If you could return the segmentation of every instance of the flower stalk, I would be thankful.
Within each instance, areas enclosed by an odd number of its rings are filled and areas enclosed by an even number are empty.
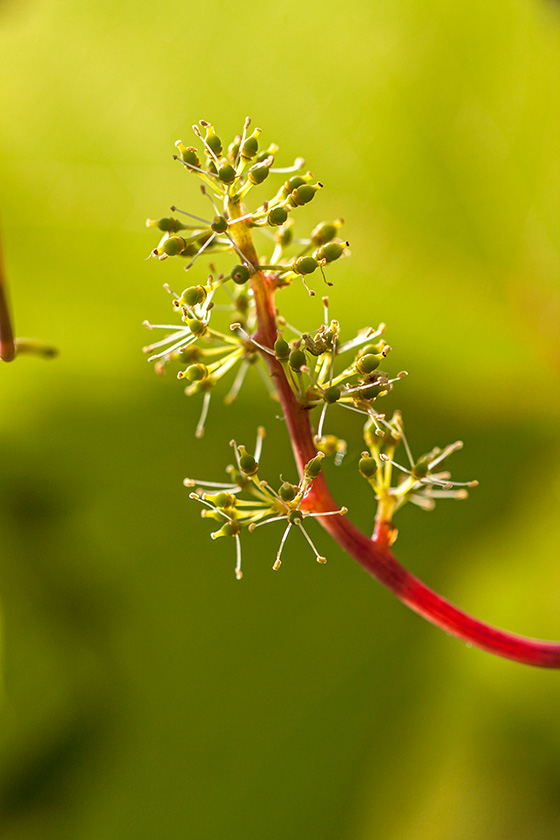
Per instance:
[[[312,200],[323,184],[313,183],[311,174],[291,176],[271,199],[251,212],[246,205],[247,195],[270,175],[277,147],[271,146],[259,154],[259,128],[250,135],[248,118],[241,136],[236,138],[225,153],[212,125],[201,121],[206,137],[196,128],[207,158],[206,167],[194,149],[176,143],[184,168],[203,176],[204,192],[213,191],[212,203],[222,202],[213,229],[197,228],[186,247],[169,241],[179,229],[172,219],[148,223],[164,231],[164,237],[152,255],[191,256],[206,245],[207,252],[227,250],[242,260],[228,276],[210,277],[206,285],[187,289],[174,300],[184,325],[173,334],[164,361],[187,358],[192,364],[179,376],[192,379],[186,394],[204,391],[204,413],[218,373],[227,371],[239,359],[255,359],[264,365],[284,415],[299,476],[297,486],[284,482],[277,491],[258,477],[260,453],[264,434],[260,434],[254,456],[235,444],[236,465],[228,468],[231,484],[184,480],[188,487],[212,487],[214,494],[198,489],[190,495],[204,505],[203,516],[215,519],[221,526],[212,536],[232,536],[236,543],[236,577],[241,578],[241,533],[282,519],[286,523],[273,566],[277,570],[291,528],[301,529],[319,563],[324,562],[304,526],[304,520],[314,517],[349,555],[414,611],[443,630],[496,655],[533,666],[560,668],[560,643],[537,640],[503,631],[463,612],[412,575],[396,559],[390,550],[398,534],[392,517],[409,501],[428,511],[441,498],[463,499],[476,482],[452,482],[443,462],[463,444],[455,443],[414,460],[407,441],[399,411],[388,421],[375,405],[405,373],[392,377],[378,370],[391,348],[379,338],[384,328],[368,329],[342,344],[339,323],[328,319],[328,300],[324,299],[325,322],[319,329],[297,333],[291,342],[285,335],[292,330],[278,314],[276,295],[300,278],[311,295],[315,293],[305,280],[318,269],[329,286],[323,269],[347,253],[348,243],[337,238],[342,220],[318,225],[307,240],[293,240],[291,212]],[[372,537],[359,531],[330,493],[320,465],[324,457],[345,452],[343,442],[322,432],[328,408],[337,404],[362,416],[366,449],[361,453],[360,474],[372,487],[378,505]],[[233,280],[231,333],[239,351],[229,346],[226,364],[201,364],[205,354],[219,351],[220,334],[209,327],[214,291]],[[267,227],[276,242],[271,259],[259,257],[252,233]],[[340,355],[351,352],[356,355],[337,373]],[[409,466],[402,466],[395,458],[401,446]],[[314,409],[321,411],[315,432],[310,418]],[[297,245],[300,255],[288,256],[289,249]],[[297,159],[294,171],[302,169],[303,161]]]

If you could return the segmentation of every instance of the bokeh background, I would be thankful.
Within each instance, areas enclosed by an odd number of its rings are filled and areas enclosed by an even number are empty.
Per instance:
[[[498,660],[439,632],[403,607],[315,528],[313,536],[330,561],[320,568],[296,533],[279,573],[269,571],[280,532],[264,529],[245,542],[243,580],[235,582],[232,544],[212,541],[181,481],[185,475],[220,479],[232,436],[250,445],[258,421],[268,427],[264,457],[270,477],[291,471],[288,441],[257,376],[249,379],[238,404],[227,410],[215,398],[203,442],[193,437],[200,404],[186,399],[173,375],[158,379],[139,350],[147,338],[141,321],[169,319],[169,300],[161,284],[184,285],[177,262],[144,261],[155,241],[143,220],[165,215],[171,203],[203,211],[196,184],[171,159],[175,139],[191,142],[191,123],[211,119],[224,139],[233,136],[249,113],[288,163],[300,154],[327,187],[300,216],[302,235],[317,220],[344,215],[353,257],[331,269],[333,312],[351,332],[365,324],[387,321],[392,369],[411,372],[386,407],[402,407],[415,453],[463,437],[467,447],[455,457],[456,477],[481,479],[467,503],[442,505],[432,514],[404,510],[395,553],[411,570],[461,606],[509,629],[545,638],[560,637],[559,517],[560,7],[544,0],[295,2],[276,4],[63,0],[0,2],[1,216],[16,333],[52,341],[61,351],[56,362],[24,357],[0,368],[0,550],[3,653],[0,834],[8,840],[203,838],[362,840],[556,839],[560,834],[559,675]],[[352,443],[346,461],[332,477],[340,502],[350,499],[355,522],[371,527],[372,502],[356,474],[360,430],[340,411],[339,432]],[[287,311],[304,329],[319,325],[319,306],[297,286],[286,300]]]

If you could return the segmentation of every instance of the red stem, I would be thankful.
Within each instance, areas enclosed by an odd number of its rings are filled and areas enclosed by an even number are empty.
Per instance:
[[[401,601],[428,621],[461,639],[493,654],[529,665],[551,668],[560,668],[560,643],[539,640],[510,633],[495,627],[467,614],[433,591],[398,562],[382,539],[383,529],[375,534],[376,540],[366,536],[345,516],[319,517],[319,521],[341,547]],[[317,452],[313,439],[308,410],[301,406],[287,380],[281,365],[271,354],[261,353],[277,389],[289,432],[294,455],[301,477],[305,465]],[[254,337],[264,346],[272,348],[277,336],[273,280],[257,269],[251,281],[256,303],[258,328]],[[307,498],[307,506],[316,511],[333,511],[339,507],[333,498],[321,473],[314,481]],[[245,226],[241,223],[236,226],[243,251],[256,269],[258,262],[248,229],[241,231]]]
[[[319,522],[342,548],[401,601],[433,624],[467,642],[504,658],[544,668],[560,668],[560,644],[516,635],[488,624],[460,610],[405,569],[392,554],[387,546],[366,536],[345,516],[319,516]],[[309,411],[299,404],[284,374],[282,367],[273,356],[263,352],[263,357],[274,381],[288,426],[293,452],[301,476],[306,463],[317,454],[309,419]],[[266,347],[272,347],[276,338],[276,327],[273,286],[266,276],[257,271],[252,282],[257,304],[258,329],[255,338]],[[333,498],[322,474],[313,482],[307,504],[315,511],[335,510],[339,507]]]

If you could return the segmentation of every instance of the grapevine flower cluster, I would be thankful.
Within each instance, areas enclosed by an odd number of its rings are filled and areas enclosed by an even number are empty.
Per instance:
[[[326,510],[318,504],[316,488],[325,456],[340,464],[348,444],[331,431],[331,413],[343,409],[360,416],[365,447],[359,460],[359,472],[372,488],[377,505],[373,540],[389,547],[398,536],[392,516],[409,500],[427,511],[441,498],[462,499],[476,482],[453,482],[443,464],[462,444],[457,442],[414,459],[407,441],[399,411],[387,418],[377,405],[406,374],[405,370],[392,375],[383,369],[391,349],[383,337],[386,325],[366,326],[353,336],[345,338],[340,322],[330,317],[328,297],[322,295],[322,321],[303,331],[287,322],[272,303],[275,293],[301,281],[311,297],[316,295],[315,285],[331,287],[330,265],[349,254],[349,242],[341,237],[342,219],[319,222],[304,239],[295,237],[294,218],[299,208],[312,202],[323,187],[298,157],[290,167],[275,167],[277,145],[261,146],[259,127],[252,131],[247,118],[242,132],[225,148],[211,123],[203,121],[193,127],[199,148],[177,141],[174,159],[187,175],[198,178],[210,212],[207,219],[172,205],[172,216],[146,221],[162,235],[149,256],[159,261],[176,260],[189,273],[202,257],[229,254],[230,264],[226,273],[217,273],[213,265],[203,281],[186,286],[179,294],[164,284],[171,295],[175,324],[144,324],[150,330],[165,330],[164,337],[143,348],[160,374],[168,364],[175,364],[188,396],[201,395],[202,407],[195,435],[202,437],[212,394],[218,382],[230,374],[232,380],[224,401],[229,404],[238,396],[249,368],[258,368],[272,397],[313,418],[313,452],[304,457],[291,437],[301,476],[296,484],[283,480],[277,489],[259,475],[264,430],[260,429],[253,454],[232,441],[236,463],[227,468],[229,482],[185,479],[191,498],[203,504],[202,516],[218,523],[211,538],[230,537],[236,542],[236,577],[241,578],[241,534],[271,522],[286,522],[273,566],[277,570],[287,538],[293,526],[302,531],[318,562],[325,562],[306,530],[303,520],[346,515],[347,507]],[[280,176],[280,183],[269,199],[253,201],[257,208],[247,209],[249,202],[273,176]],[[229,312],[229,325],[215,327],[215,312]],[[254,245],[253,234],[261,234],[265,253],[261,255]],[[402,448],[404,464],[395,459]]]

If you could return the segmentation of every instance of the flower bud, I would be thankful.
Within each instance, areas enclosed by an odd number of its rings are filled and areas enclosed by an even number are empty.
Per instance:
[[[188,246],[184,238],[179,236],[172,236],[167,238],[157,250],[159,254],[161,252],[169,256],[174,256],[180,254]]]
[[[189,287],[183,291],[181,296],[178,301],[179,305],[184,305],[191,307],[203,303],[207,296],[206,289],[202,286],[198,285]]]
[[[289,357],[289,364],[292,369],[296,372],[300,371],[302,367],[306,365],[307,361],[304,351],[299,348],[295,348],[290,352]]]
[[[288,247],[291,243],[293,239],[293,219],[288,219],[279,229],[275,235],[275,239],[277,243],[284,248]]]
[[[277,339],[274,345],[274,351],[276,358],[280,361],[286,361],[289,359],[291,352],[290,346],[281,335]]]
[[[324,244],[313,252],[313,256],[318,260],[328,263],[332,262],[341,257],[345,249],[350,244],[347,242],[333,242],[335,241]]]
[[[201,335],[206,329],[205,324],[199,320],[195,318],[188,318],[187,316],[186,323],[190,330],[193,335]]]
[[[287,482],[284,482],[280,487],[278,491],[279,496],[283,501],[288,502],[292,501],[295,497],[298,489],[297,486]]]
[[[228,225],[226,220],[222,215],[218,215],[214,217],[211,227],[213,231],[219,234],[224,233],[227,229]]]
[[[236,521],[227,521],[218,531],[214,532],[210,535],[212,539],[216,539],[223,536],[231,537],[235,537],[240,533],[241,529],[241,525]]]
[[[327,388],[324,392],[323,397],[326,402],[330,404],[336,403],[340,399],[341,393],[340,387],[334,385]]]
[[[362,453],[362,456],[359,462],[359,470],[362,476],[368,479],[373,477],[376,473],[378,469],[377,461],[366,453]]]
[[[304,468],[304,473],[306,477],[313,479],[317,478],[321,471],[322,467],[322,461],[325,456],[323,453],[319,453],[307,463]]]
[[[320,222],[311,233],[311,238],[312,242],[320,246],[332,241],[337,235],[339,230],[342,225],[343,221],[341,218],[332,222]]]
[[[235,170],[231,164],[227,162],[223,162],[218,171],[218,177],[223,183],[230,184],[235,180],[236,174]]]
[[[248,172],[248,179],[252,185],[257,185],[262,183],[268,176],[270,171],[270,167],[272,163],[272,159],[267,157],[263,162],[255,164]]]
[[[201,169],[201,162],[196,150],[194,147],[185,147],[181,141],[177,141],[175,144],[179,152],[180,159],[188,166],[193,166]]]
[[[250,272],[247,266],[243,265],[236,265],[232,270],[230,275],[235,284],[239,285],[243,285],[248,280],[250,276]]]
[[[178,373],[177,378],[181,379],[185,378],[192,382],[201,382],[207,378],[209,372],[207,367],[202,364],[195,364],[189,366],[186,370]]]
[[[187,229],[187,226],[183,224],[177,219],[170,217],[168,218],[164,218],[157,220],[151,220],[149,218],[146,222],[146,227],[155,227],[162,231],[174,233],[180,231]]]
[[[301,275],[305,275],[313,273],[318,268],[318,264],[317,260],[310,256],[302,256],[294,259],[291,266],[292,270],[296,273]]]
[[[249,161],[255,157],[258,151],[258,138],[261,133],[261,129],[256,128],[252,134],[246,138],[241,149],[241,156],[244,160]]]
[[[310,202],[313,198],[315,194],[323,185],[319,182],[315,185],[305,183],[299,186],[290,193],[288,200],[293,207],[302,206]]]
[[[222,144],[220,139],[215,133],[213,125],[201,119],[200,123],[206,130],[206,135],[204,139],[207,145],[217,158],[222,154]]]
[[[371,373],[377,369],[383,356],[378,356],[371,354],[367,354],[358,358],[356,362],[356,370],[360,373],[366,375]]]
[[[272,226],[279,226],[283,224],[287,220],[288,216],[288,212],[286,208],[282,206],[274,207],[268,214],[267,219],[268,224]]]
[[[249,454],[244,446],[241,445],[237,448],[240,454],[239,465],[242,472],[247,475],[255,475],[258,470],[258,463],[253,456]]]

